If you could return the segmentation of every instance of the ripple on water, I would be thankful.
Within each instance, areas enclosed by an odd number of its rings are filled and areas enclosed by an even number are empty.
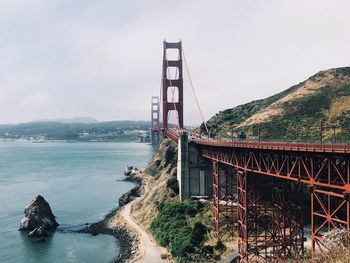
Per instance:
[[[0,198],[1,202],[0,209],[0,262],[15,263],[47,262],[51,263],[80,262],[111,262],[119,254],[119,246],[114,237],[106,235],[92,236],[88,234],[56,232],[52,237],[41,243],[35,242],[28,238],[26,233],[17,231],[24,208],[36,195],[41,194],[48,201],[62,228],[81,225],[98,221],[104,217],[109,211],[117,206],[118,198],[125,192],[133,187],[132,183],[117,181],[117,179],[122,179],[122,172],[126,164],[131,164],[141,169],[145,167],[154,150],[151,145],[127,143],[73,143],[22,144],[17,142],[11,143],[0,143]]]

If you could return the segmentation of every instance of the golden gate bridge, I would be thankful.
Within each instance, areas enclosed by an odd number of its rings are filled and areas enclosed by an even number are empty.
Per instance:
[[[227,225],[225,229],[234,228],[238,229],[238,248],[239,262],[250,262],[255,260],[276,261],[293,256],[299,256],[303,255],[305,238],[304,227],[304,216],[306,208],[310,207],[311,234],[313,255],[316,250],[320,251],[324,250],[322,234],[334,228],[344,227],[349,231],[350,223],[350,146],[346,144],[325,144],[243,141],[212,141],[199,138],[189,140],[192,146],[196,148],[201,158],[205,159],[211,173],[212,191],[214,215],[214,227],[219,241],[223,233],[222,226]],[[185,60],[186,70],[189,75],[189,72],[181,41],[173,43],[164,41],[161,94],[161,103],[157,97],[152,97],[152,138],[157,139],[158,133],[162,133],[163,137],[170,139],[177,145],[187,143],[187,132],[184,127],[183,78],[183,59]],[[169,124],[169,113],[175,111],[177,116],[177,124],[176,129]],[[178,51],[177,59],[168,59],[167,52],[170,48]],[[203,123],[205,122],[190,78],[190,85],[195,96]],[[182,159],[182,164],[188,162],[186,155],[179,153]],[[170,76],[170,68],[176,68],[175,77]],[[310,199],[309,205],[303,200],[306,195]],[[182,145],[178,150],[183,151],[187,148]],[[180,181],[184,178],[181,174],[177,176]],[[161,107],[162,124],[159,119]],[[179,173],[186,171],[178,168]],[[181,186],[187,182],[179,182]],[[205,125],[208,136],[209,131]]]

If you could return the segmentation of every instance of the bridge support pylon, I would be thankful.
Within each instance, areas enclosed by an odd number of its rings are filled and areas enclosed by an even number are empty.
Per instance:
[[[191,194],[190,187],[189,164],[189,149],[188,136],[186,132],[184,132],[179,135],[178,149],[177,172],[177,177],[179,184],[179,192],[180,200],[189,199]]]
[[[150,136],[151,142],[153,145],[157,145],[159,143],[160,139],[160,135],[159,118],[160,109],[159,108],[159,97],[157,96],[152,96],[151,105],[151,129]]]
[[[170,111],[174,111],[177,112],[178,123],[177,124],[179,129],[184,129],[183,120],[183,81],[182,58],[182,41],[173,43],[164,41],[163,44],[163,55],[162,78],[162,110],[163,128],[164,132],[168,128],[169,114]],[[173,49],[178,50],[178,57],[176,58],[169,59],[167,52],[169,49]],[[173,96],[177,93],[178,98],[170,98],[168,93],[169,89],[171,91]],[[175,68],[176,70],[175,76],[171,76],[171,68]],[[177,89],[177,92],[174,91]]]

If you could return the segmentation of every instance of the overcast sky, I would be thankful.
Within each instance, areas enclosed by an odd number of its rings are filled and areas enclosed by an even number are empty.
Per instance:
[[[0,0],[0,123],[18,123],[37,119],[82,116],[90,116],[99,120],[119,120],[123,119],[148,120],[150,115],[150,96],[159,94],[162,56],[162,40],[177,41],[181,38],[199,100],[207,119],[217,112],[253,100],[272,95],[304,80],[318,71],[334,67],[350,66],[350,1],[346,0],[286,0],[229,0],[225,1],[203,0],[143,1],[127,0]],[[186,77],[184,101],[186,124],[200,124],[200,117]]]

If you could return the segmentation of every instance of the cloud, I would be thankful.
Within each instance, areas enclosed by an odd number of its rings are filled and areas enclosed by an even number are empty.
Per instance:
[[[348,49],[350,45],[349,16],[350,3],[344,0],[328,1],[311,0],[261,1],[231,1],[181,0],[173,2],[159,0],[141,1],[137,0],[123,1],[92,1],[88,0],[66,1],[22,0],[0,1],[0,32],[2,36],[0,44],[0,100],[3,96],[0,111],[8,113],[0,116],[0,123],[26,121],[36,118],[57,117],[64,110],[67,117],[89,115],[100,120],[123,119],[149,119],[150,96],[159,94],[163,38],[173,42],[182,39],[191,73],[204,114],[208,118],[220,110],[274,94],[302,81],[319,70],[340,66],[347,66],[350,60]],[[199,113],[185,75],[185,123],[200,123]],[[45,111],[37,111],[37,107],[45,107]],[[8,90],[2,95],[1,90]]]
[[[0,101],[2,101],[6,100],[6,95],[7,95],[9,91],[8,90],[4,88],[0,88]]]
[[[21,106],[31,108],[44,108],[53,105],[53,100],[50,95],[46,92],[40,91],[42,92],[37,92],[28,96],[26,96],[20,99],[19,102]]]

